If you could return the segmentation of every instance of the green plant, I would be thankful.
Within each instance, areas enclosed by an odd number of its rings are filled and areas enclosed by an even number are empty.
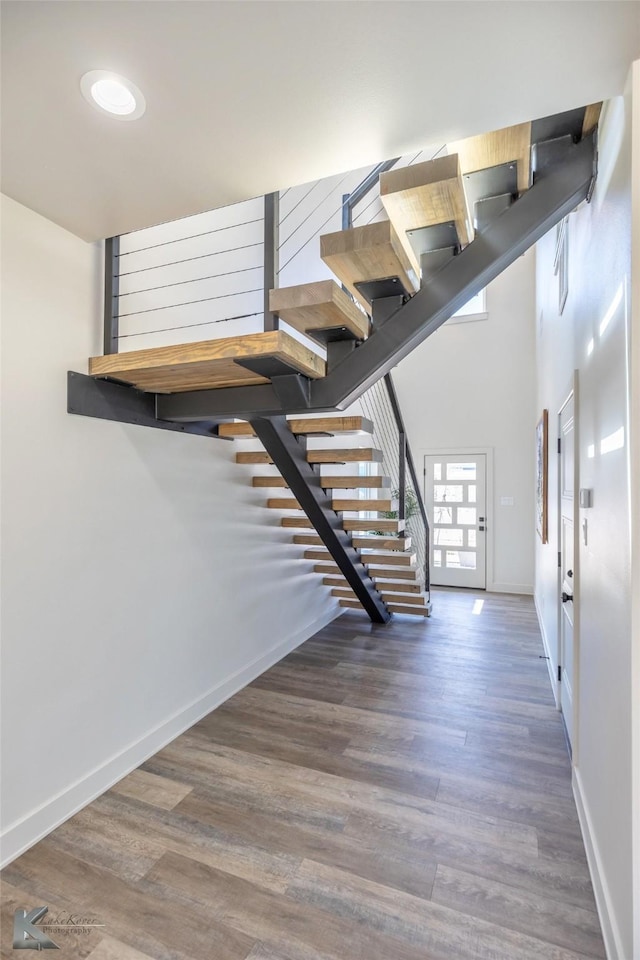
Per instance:
[[[406,487],[405,492],[405,520],[409,519],[413,516],[417,514],[419,509],[417,497],[412,489]],[[381,517],[385,519],[398,519],[398,510],[386,511],[381,513]],[[400,494],[399,488],[392,490],[392,499],[398,499]],[[385,531],[373,531],[371,535],[378,536],[385,536]]]

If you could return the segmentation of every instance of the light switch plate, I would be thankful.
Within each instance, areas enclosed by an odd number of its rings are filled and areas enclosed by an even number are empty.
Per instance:
[[[591,508],[593,503],[593,489],[583,488],[579,492],[579,503],[581,508]]]

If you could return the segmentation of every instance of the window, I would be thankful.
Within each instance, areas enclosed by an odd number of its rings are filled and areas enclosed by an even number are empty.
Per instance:
[[[487,319],[486,304],[486,290],[484,289],[472,298],[451,317],[448,323],[465,322]]]
[[[558,308],[559,314],[562,314],[567,299],[568,291],[568,251],[569,217],[567,216],[556,226],[556,249],[554,263],[554,275],[558,276],[559,280],[558,295],[559,295]]]

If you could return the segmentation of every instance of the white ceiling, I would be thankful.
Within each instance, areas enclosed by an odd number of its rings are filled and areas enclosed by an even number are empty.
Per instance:
[[[303,0],[119,2],[115,0],[8,0],[2,3],[2,79],[3,85],[2,188],[5,193],[88,240],[121,233],[413,151],[425,143],[445,141],[578,106],[622,92],[630,60],[640,56],[640,3],[545,0],[406,2],[402,0]],[[126,123],[102,115],[81,98],[79,78],[91,69],[107,69],[128,77],[143,90],[148,108],[142,119]]]

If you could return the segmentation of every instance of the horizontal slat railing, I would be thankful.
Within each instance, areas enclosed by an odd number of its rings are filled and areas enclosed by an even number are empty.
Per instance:
[[[118,237],[118,249],[113,261],[116,294],[113,298],[117,351],[121,352],[257,332],[263,328],[264,252],[264,200],[258,198]]]

